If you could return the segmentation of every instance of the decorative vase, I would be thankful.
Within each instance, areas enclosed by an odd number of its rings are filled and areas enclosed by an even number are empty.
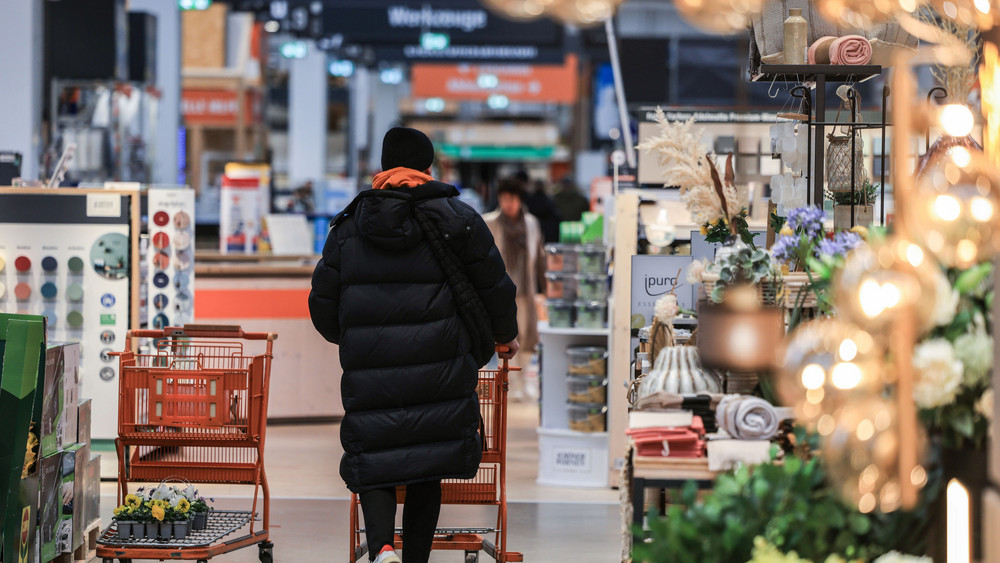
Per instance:
[[[806,64],[807,60],[808,38],[808,22],[802,15],[802,9],[798,8],[789,9],[789,16],[785,21],[783,25],[784,39],[784,64],[799,65]]]
[[[163,540],[168,540],[171,538],[173,531],[173,522],[158,522],[158,539]]]
[[[194,514],[192,522],[191,530],[194,531],[205,530],[207,527],[208,512],[198,512]]]
[[[851,205],[834,205],[834,225],[835,229],[849,229],[853,226],[868,226],[873,223],[874,209],[874,205],[854,205],[854,220],[852,226],[851,215]]]
[[[179,540],[186,538],[190,529],[191,521],[189,520],[185,520],[183,521],[177,521],[173,523],[173,537]]]
[[[931,537],[927,551],[934,561],[945,561],[947,557],[947,530],[946,491],[948,483],[953,479],[957,480],[968,490],[972,533],[972,561],[983,560],[983,540],[982,535],[983,521],[982,500],[983,494],[988,484],[988,474],[989,456],[987,450],[970,448],[956,449],[941,447],[940,452],[942,479],[938,498],[931,507],[931,512],[935,517],[932,522]]]
[[[118,539],[124,541],[128,541],[132,535],[133,531],[133,525],[137,523],[130,521],[117,521],[117,531]]]

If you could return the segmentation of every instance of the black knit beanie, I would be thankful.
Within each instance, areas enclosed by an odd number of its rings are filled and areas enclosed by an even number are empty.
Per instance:
[[[434,148],[429,138],[422,132],[413,128],[394,127],[385,134],[382,145],[381,164],[383,171],[398,167],[404,167],[420,171],[426,171],[434,161]]]

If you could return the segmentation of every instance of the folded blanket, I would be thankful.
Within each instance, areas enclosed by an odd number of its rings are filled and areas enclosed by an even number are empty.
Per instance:
[[[719,404],[716,414],[717,422],[720,427],[735,438],[749,440],[770,439],[778,432],[780,418],[771,404],[758,397],[738,395],[726,395]]]
[[[830,64],[830,46],[838,39],[832,36],[824,36],[815,41],[808,50],[808,64]]]
[[[855,35],[848,35],[835,40],[829,48],[831,63],[835,65],[862,65],[866,64],[870,61],[872,53],[872,48],[869,40],[861,36]]]
[[[714,440],[707,442],[707,454],[710,471],[728,471],[738,464],[754,465],[769,462],[771,442],[767,440]]]

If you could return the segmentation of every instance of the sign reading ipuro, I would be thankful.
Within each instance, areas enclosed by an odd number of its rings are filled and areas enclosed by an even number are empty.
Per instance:
[[[632,274],[631,315],[636,324],[643,326],[651,324],[656,301],[661,297],[673,291],[677,298],[679,308],[694,309],[694,287],[687,282],[687,270],[693,260],[690,256],[638,255],[632,257]],[[637,315],[643,318],[638,319]]]

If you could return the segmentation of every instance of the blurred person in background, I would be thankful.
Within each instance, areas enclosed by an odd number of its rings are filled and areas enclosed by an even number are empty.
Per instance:
[[[524,368],[529,368],[538,341],[536,297],[544,289],[545,259],[541,229],[538,220],[526,210],[524,203],[525,187],[517,178],[512,177],[501,180],[498,185],[498,209],[483,217],[499,249],[508,273],[517,288],[516,295],[519,350],[513,361],[514,365]],[[537,380],[531,385],[526,385],[523,373],[511,371],[511,396],[513,400],[525,400],[538,397]]]
[[[538,219],[545,243],[555,243],[559,241],[559,229],[560,217],[553,199],[546,193],[544,180],[535,180],[532,184],[532,189],[525,199],[526,210]]]
[[[562,221],[580,221],[582,213],[590,210],[590,203],[586,196],[581,193],[570,176],[566,176],[560,182],[553,196],[553,200]]]

